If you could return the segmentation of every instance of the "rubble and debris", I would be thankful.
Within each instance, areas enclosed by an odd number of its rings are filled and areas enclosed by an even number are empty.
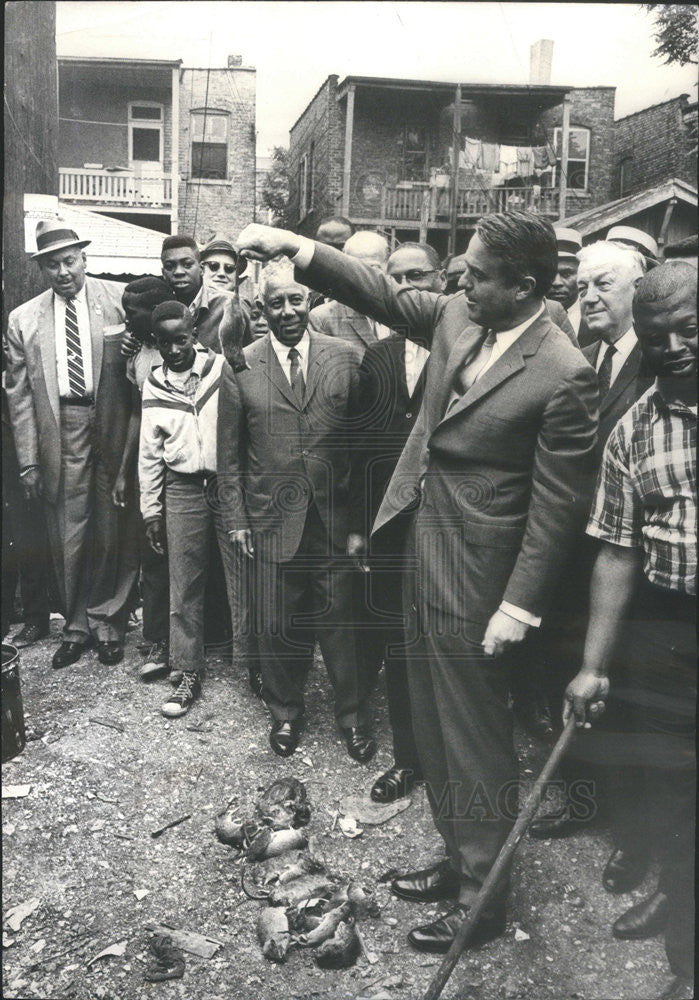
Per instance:
[[[123,941],[110,945],[105,948],[85,964],[87,964],[88,969],[98,960],[106,957],[122,957],[125,953],[127,944],[127,940],[123,940]]]
[[[1,795],[2,799],[22,798],[28,796],[32,787],[30,784],[22,784],[18,785],[6,784],[2,785]]]
[[[158,935],[169,937],[174,945],[186,952],[209,960],[223,945],[221,941],[195,932],[183,929],[177,929],[167,924],[147,924],[146,928]]]
[[[4,920],[13,932],[18,932],[24,920],[34,912],[40,906],[40,900],[32,897],[29,901],[19,904],[6,912]]]
[[[338,820],[338,824],[343,835],[351,840],[362,835],[364,831],[359,827],[355,818],[349,815],[347,816],[339,816]]]
[[[403,797],[392,803],[382,804],[375,803],[368,797],[364,795],[347,795],[341,799],[339,809],[340,813],[348,817],[353,817],[359,824],[368,825],[382,825],[411,806],[412,801],[410,797]]]
[[[125,729],[124,725],[118,721],[109,719],[105,717],[90,717],[88,721],[117,731],[124,734]]]
[[[180,817],[151,832],[151,838],[159,838],[164,832],[179,825],[192,817],[190,813],[185,815]]]

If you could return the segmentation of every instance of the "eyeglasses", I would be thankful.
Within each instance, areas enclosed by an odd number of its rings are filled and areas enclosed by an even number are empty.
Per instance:
[[[231,275],[236,269],[236,263],[221,263],[217,261],[203,261],[203,266],[214,273],[218,272],[219,268],[222,267],[226,274]]]
[[[437,269],[423,270],[415,269],[407,271],[403,274],[392,274],[391,276],[398,284],[402,284],[406,279],[410,284],[422,280],[432,273],[436,273]]]

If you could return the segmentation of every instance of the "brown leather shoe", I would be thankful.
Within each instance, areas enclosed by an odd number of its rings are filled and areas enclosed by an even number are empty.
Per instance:
[[[669,898],[661,892],[657,891],[632,907],[619,917],[613,924],[612,931],[614,937],[623,940],[641,940],[657,936],[664,931],[667,921],[669,909]]]
[[[420,951],[443,954],[448,951],[456,936],[457,932],[469,914],[470,906],[458,903],[452,910],[430,923],[416,927],[408,933],[407,938],[412,947]],[[504,910],[486,911],[479,920],[468,942],[466,947],[478,947],[504,934],[506,927],[506,915]]]
[[[391,885],[392,892],[400,898],[417,902],[432,902],[456,898],[459,892],[461,881],[459,874],[453,869],[446,859],[430,867],[394,879]]]

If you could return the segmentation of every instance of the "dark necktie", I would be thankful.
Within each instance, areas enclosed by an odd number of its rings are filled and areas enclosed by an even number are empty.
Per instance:
[[[73,396],[84,397],[86,393],[86,388],[83,359],[75,302],[71,297],[65,300],[65,331],[67,350],[67,363],[69,387]]]
[[[614,344],[608,345],[598,372],[599,399],[603,399],[610,389],[613,357],[616,352]]]
[[[299,405],[303,406],[305,390],[305,382],[300,362],[300,355],[297,349],[294,347],[289,350],[288,355],[290,362],[290,379],[291,387],[298,401]]]
[[[452,384],[452,395],[446,411],[448,414],[475,382],[490,359],[496,340],[494,333],[489,332],[482,342],[481,346],[468,362],[459,368],[454,376]]]

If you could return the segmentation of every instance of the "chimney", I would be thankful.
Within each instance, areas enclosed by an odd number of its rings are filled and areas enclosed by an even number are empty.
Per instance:
[[[551,74],[553,50],[554,44],[553,40],[541,39],[534,43],[530,48],[530,72],[529,81],[530,85],[549,85],[551,82]]]
[[[242,67],[242,55],[232,54],[228,56],[227,63],[229,69],[231,68]]]

